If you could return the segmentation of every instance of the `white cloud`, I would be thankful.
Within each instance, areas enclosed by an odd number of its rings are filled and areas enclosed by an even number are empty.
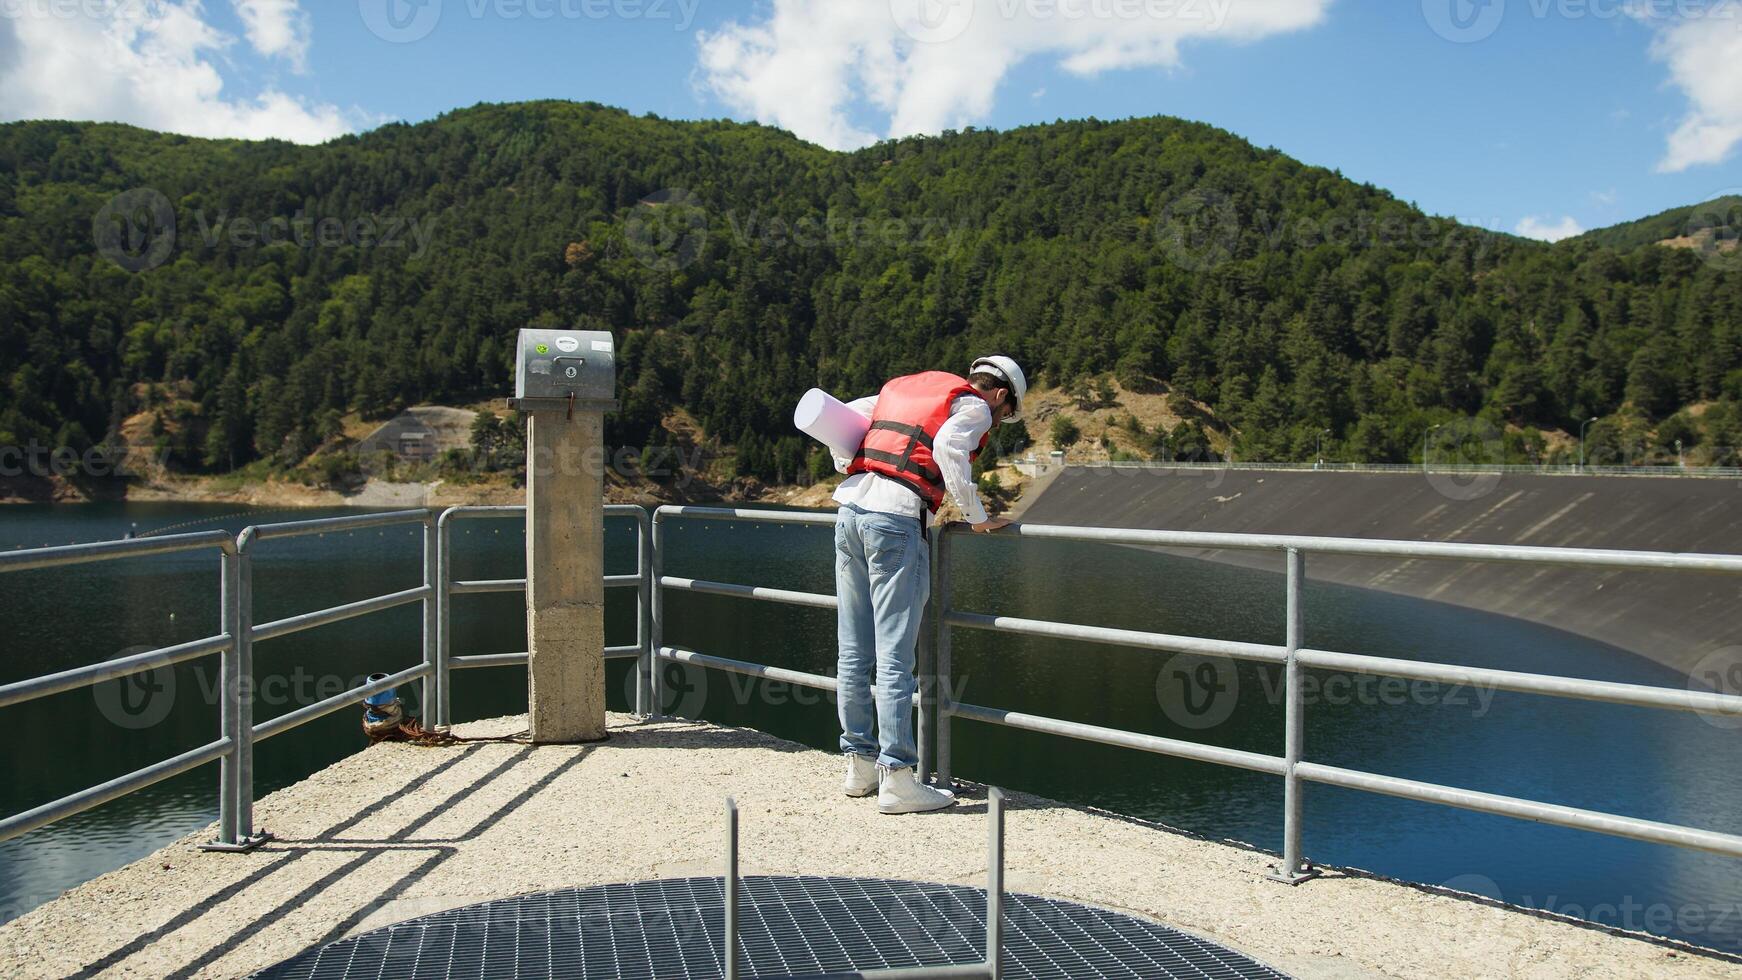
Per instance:
[[[306,68],[306,58],[310,42],[310,22],[308,14],[300,8],[300,0],[231,0],[245,27],[247,38],[256,51],[265,56],[286,58],[300,72]]]
[[[854,148],[888,137],[937,132],[973,124],[990,114],[999,84],[1014,65],[1030,57],[1053,56],[1065,70],[1085,77],[1116,68],[1178,68],[1183,41],[1246,42],[1319,24],[1331,0],[774,0],[762,20],[729,23],[699,35],[698,81],[736,110],[831,148]],[[877,125],[855,117],[856,111],[877,117]]]
[[[200,0],[162,0],[149,4],[128,3],[85,6],[104,11],[100,16],[62,16],[54,5],[26,5],[18,15],[0,16],[0,50],[9,54],[0,64],[0,120],[47,119],[118,121],[163,131],[203,137],[278,138],[305,143],[321,142],[354,130],[365,119],[330,104],[314,104],[272,88],[251,99],[226,96],[216,62],[235,39],[207,23]],[[293,56],[297,45],[289,42],[283,53]]]
[[[1662,172],[1679,172],[1698,165],[1723,163],[1742,139],[1742,5],[1732,0],[1719,0],[1708,9],[1690,8],[1680,17],[1658,18],[1637,14],[1655,27],[1656,34],[1651,47],[1652,56],[1668,65],[1671,83],[1683,91],[1689,102],[1689,109],[1669,137],[1666,151],[1657,168]]]
[[[1551,221],[1545,216],[1532,215],[1520,220],[1514,231],[1520,236],[1550,242],[1555,242],[1581,234],[1585,229],[1572,216],[1564,216],[1557,221]]]

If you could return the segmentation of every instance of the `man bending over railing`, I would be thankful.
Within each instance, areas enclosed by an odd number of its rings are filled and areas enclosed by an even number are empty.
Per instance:
[[[928,372],[889,380],[877,396],[859,399],[848,406],[872,421],[854,458],[835,457],[836,469],[849,475],[833,496],[839,508],[835,534],[839,650],[837,688],[842,750],[847,757],[844,791],[859,798],[877,791],[882,813],[910,813],[940,809],[954,803],[953,793],[925,785],[916,774],[917,753],[913,725],[915,643],[930,590],[930,553],[925,531],[927,514],[936,514],[947,492],[976,531],[993,532],[1010,522],[987,517],[972,479],[971,464],[988,440],[993,421],[1016,422],[1027,383],[1021,368],[1009,357],[993,356],[976,360],[966,378],[945,372]],[[876,671],[875,717],[878,736],[873,740],[872,668]]]

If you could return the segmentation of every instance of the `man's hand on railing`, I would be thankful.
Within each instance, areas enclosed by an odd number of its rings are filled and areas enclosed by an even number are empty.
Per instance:
[[[969,525],[972,530],[979,533],[990,533],[1014,524],[1010,519],[999,517],[993,517],[984,522]]]

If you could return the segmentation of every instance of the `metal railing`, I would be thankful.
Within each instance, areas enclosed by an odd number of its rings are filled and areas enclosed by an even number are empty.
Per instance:
[[[953,977],[974,980],[1001,980],[1004,924],[1005,802],[1003,790],[994,786],[987,789],[987,879],[985,889],[985,938],[983,959],[973,963],[872,969],[839,976],[873,978],[877,980],[948,980]],[[739,867],[739,812],[734,798],[727,796],[725,831],[726,850],[722,880],[723,905],[722,950],[724,980],[737,980],[740,976],[739,931],[741,879]],[[772,976],[761,973],[770,980],[793,980],[793,975]]]
[[[1307,647],[1302,610],[1306,557],[1314,554],[1742,575],[1742,556],[1373,540],[1345,538],[1016,525],[998,536],[1183,549],[1277,551],[1286,559],[1286,632],[1281,646],[982,614],[953,608],[951,550],[960,526],[943,528],[936,537],[931,604],[918,653],[917,733],[920,772],[951,784],[953,722],[964,719],[1276,775],[1284,779],[1283,857],[1276,878],[1293,883],[1313,876],[1302,850],[1302,787],[1319,783],[1742,858],[1742,836],[1325,765],[1303,759],[1304,670],[1333,670],[1637,706],[1742,716],[1740,696],[1335,652]],[[451,725],[451,671],[526,663],[526,652],[456,656],[450,651],[453,596],[523,590],[525,579],[455,581],[451,577],[453,520],[522,515],[524,507],[456,507],[438,514],[417,510],[252,526],[233,539],[221,531],[0,553],[0,573],[209,549],[220,551],[220,633],[127,657],[0,686],[0,708],[218,653],[223,658],[219,738],[148,767],[0,820],[0,840],[14,837],[215,760],[221,762],[218,850],[245,850],[265,839],[253,829],[253,744],[405,683],[420,680],[425,714],[437,728]],[[1285,673],[1284,734],[1281,755],[1247,751],[955,701],[952,694],[952,629],[971,629],[1278,664]],[[665,575],[665,524],[674,517],[832,527],[831,513],[678,506],[661,507],[650,517],[638,506],[609,506],[601,516],[632,516],[637,522],[637,572],[604,577],[606,587],[638,589],[637,643],[605,649],[607,658],[637,658],[636,713],[656,716],[664,702],[659,663],[678,662],[829,691],[837,686],[832,676],[732,659],[664,644],[666,589],[826,609],[838,607],[833,595]],[[423,526],[422,582],[420,586],[255,625],[252,563],[258,546],[275,539],[407,524]],[[413,603],[423,605],[421,663],[261,723],[253,721],[254,643]]]
[[[216,549],[220,554],[220,631],[218,635],[0,686],[0,708],[129,676],[213,654],[221,654],[221,688],[227,694],[240,688],[238,607],[241,558],[235,541],[228,533],[216,530],[160,537],[34,549],[0,553],[0,573]],[[0,841],[15,837],[216,760],[221,760],[220,784],[227,789],[236,781],[239,738],[235,736],[228,695],[219,738],[187,752],[1,820]],[[233,800],[224,792],[221,825],[234,829]]]
[[[1095,460],[1058,462],[1040,458],[1007,461],[1044,472],[1059,468],[1095,470],[1185,472],[1244,471],[1332,471],[1336,472],[1485,475],[1676,477],[1685,478],[1742,479],[1742,466],[1689,466],[1662,464],[1550,464],[1465,462],[1430,460],[1424,463],[1296,462],[1216,461],[1194,460]]]
[[[451,520],[523,515],[524,506],[451,508],[439,514],[419,509],[248,526],[234,537],[222,530],[0,553],[0,573],[213,549],[221,554],[219,635],[0,686],[0,708],[159,669],[212,654],[221,654],[219,738],[208,744],[0,821],[0,841],[15,837],[216,760],[220,762],[218,837],[206,849],[245,852],[269,838],[253,828],[253,745],[414,680],[422,684],[420,703],[427,718],[438,728],[450,725],[450,670],[527,663],[527,652],[450,657],[451,599],[453,595],[524,590],[526,580],[452,581]],[[255,624],[253,564],[259,547],[272,540],[414,524],[422,526],[421,585],[263,623]],[[421,659],[417,665],[365,683],[258,724],[254,720],[254,644],[413,603],[422,604]],[[608,658],[637,658],[641,664],[636,710],[646,713],[652,660],[647,651],[651,554],[650,519],[642,507],[613,505],[603,508],[604,516],[631,516],[638,520],[638,570],[632,575],[606,576],[605,586],[639,589],[637,644],[605,649]]]
[[[203,746],[0,821],[0,840],[14,837],[211,762],[220,761],[218,839],[205,846],[214,850],[238,851],[252,849],[267,838],[253,831],[253,744],[409,681],[427,678],[432,670],[434,607],[434,516],[425,510],[405,511],[250,526],[234,538],[222,530],[0,553],[0,572],[25,570],[215,548],[220,552],[220,635],[1,686],[0,707],[150,671],[214,653],[221,654],[219,738]],[[425,526],[422,586],[257,625],[254,621],[253,562],[257,544],[276,539],[416,523]],[[424,663],[258,724],[254,724],[253,655],[255,643],[415,602],[424,603]]]
[[[524,516],[525,505],[501,505],[497,506],[456,506],[443,511],[437,522],[441,563],[438,573],[438,638],[436,656],[437,695],[434,701],[433,722],[438,728],[452,725],[450,686],[451,671],[461,669],[528,664],[528,651],[458,656],[451,655],[451,599],[454,595],[511,592],[525,592],[526,579],[456,581],[451,578],[451,524],[454,520]],[[652,551],[649,512],[636,505],[605,505],[603,511],[604,517],[633,517],[637,522],[637,570],[632,574],[604,575],[605,588],[637,588],[637,639],[633,645],[606,647],[604,658],[638,660],[635,711],[643,716],[649,714],[652,662],[649,652]]]
[[[1284,781],[1284,832],[1276,879],[1295,884],[1317,874],[1303,855],[1302,789],[1312,782],[1742,858],[1742,836],[1319,764],[1304,760],[1304,670],[1317,669],[1489,687],[1498,690],[1674,710],[1742,715],[1742,696],[1341,653],[1306,646],[1303,594],[1306,557],[1311,554],[1742,575],[1742,556],[1356,539],[1349,538],[1015,525],[994,536],[1094,542],[1162,549],[1276,551],[1285,558],[1285,642],[1280,646],[973,613],[954,608],[951,592],[951,542],[966,529],[956,524],[936,533],[931,604],[918,653],[917,735],[920,773],[951,785],[953,724],[958,718],[1281,776]],[[952,699],[951,631],[958,628],[1097,643],[1162,652],[1197,654],[1280,665],[1284,671],[1284,735],[1281,755],[1264,754],[956,701]],[[655,583],[652,647],[657,658],[834,691],[834,677],[744,662],[663,644],[663,589],[669,589],[834,609],[837,597],[664,575],[662,528],[669,518],[687,518],[803,525],[833,525],[834,514],[671,506],[656,510],[653,521]]]
[[[239,532],[236,545],[240,554],[239,647],[239,675],[251,689],[227,694],[223,710],[234,718],[230,736],[236,740],[238,760],[234,784],[225,784],[221,793],[236,823],[233,828],[221,818],[219,840],[206,847],[221,850],[248,850],[269,838],[253,828],[253,749],[255,742],[270,738],[410,681],[423,681],[423,703],[427,704],[434,664],[436,571],[437,561],[433,514],[421,509],[250,526]],[[415,588],[381,595],[254,626],[253,549],[258,544],[278,539],[406,525],[422,525],[422,584]],[[422,661],[416,666],[358,686],[256,725],[253,720],[253,644],[415,602],[422,604]]]

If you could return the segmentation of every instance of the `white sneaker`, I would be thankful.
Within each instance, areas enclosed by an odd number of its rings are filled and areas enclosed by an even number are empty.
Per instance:
[[[882,775],[879,796],[879,811],[886,814],[916,813],[936,810],[949,806],[956,801],[953,793],[928,786],[919,781],[911,767],[897,769],[884,769]]]
[[[878,775],[876,762],[872,758],[848,753],[843,790],[848,797],[866,797],[878,790]]]

